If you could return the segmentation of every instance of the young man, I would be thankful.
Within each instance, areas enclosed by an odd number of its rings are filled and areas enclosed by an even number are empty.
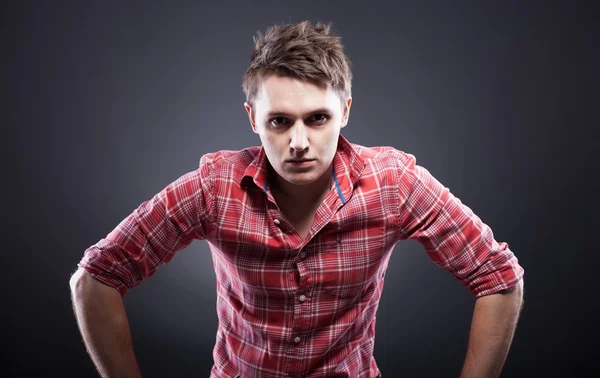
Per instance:
[[[140,377],[121,296],[153,274],[158,266],[197,239],[207,240],[212,252],[217,281],[217,309],[219,321],[211,377],[377,377],[382,376],[373,357],[376,315],[390,254],[398,240],[418,239],[434,262],[448,270],[477,297],[463,377],[498,377],[512,340],[522,301],[523,269],[506,243],[495,242],[491,229],[424,168],[416,165],[414,156],[390,147],[367,148],[348,142],[339,132],[347,124],[352,101],[350,64],[337,37],[328,25],[304,23],[274,26],[255,39],[256,47],[244,79],[245,105],[253,131],[259,135],[263,145],[236,151],[219,151],[203,155],[197,170],[187,173],[140,206],[103,239],[87,249],[71,281],[74,309],[87,349],[103,377]]]

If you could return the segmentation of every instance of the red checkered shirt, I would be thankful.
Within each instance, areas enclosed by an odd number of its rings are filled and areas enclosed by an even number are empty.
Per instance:
[[[122,294],[153,275],[158,266],[171,260],[176,252],[188,246],[196,239],[206,240],[212,252],[217,282],[218,326],[211,377],[381,377],[374,355],[375,318],[391,253],[397,241],[409,239],[419,240],[430,258],[457,278],[476,297],[492,294],[516,284],[525,272],[506,243],[496,241],[490,228],[424,168],[417,165],[414,156],[391,147],[365,147],[352,144],[340,135],[334,162],[332,187],[317,211],[308,236],[303,240],[283,218],[268,186],[268,162],[263,148],[257,146],[237,151],[220,151],[203,155],[198,169],[184,174],[137,208],[104,238],[87,249],[79,265],[96,279],[116,289]]]

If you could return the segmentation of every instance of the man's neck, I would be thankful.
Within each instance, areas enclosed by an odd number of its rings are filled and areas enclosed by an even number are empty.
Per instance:
[[[273,181],[272,191],[277,200],[278,198],[288,201],[292,201],[304,205],[320,203],[327,192],[331,189],[332,177],[331,169],[328,169],[321,177],[311,184],[303,185],[295,185],[288,182],[281,178],[273,171],[275,178]]]

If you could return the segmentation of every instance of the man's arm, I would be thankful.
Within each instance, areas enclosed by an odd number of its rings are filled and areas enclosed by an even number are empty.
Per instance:
[[[89,354],[100,373],[104,377],[141,377],[133,351],[129,326],[122,299],[126,292],[151,277],[161,264],[169,262],[177,252],[187,247],[196,239],[206,239],[214,226],[213,185],[212,163],[214,154],[206,154],[201,158],[199,168],[182,175],[150,199],[143,202],[114,228],[107,236],[85,250],[77,271],[70,279],[73,307],[78,324]]]
[[[401,238],[415,239],[423,245],[428,255],[435,263],[444,268],[462,283],[476,298],[467,357],[462,370],[462,377],[497,377],[505,361],[513,336],[522,303],[524,270],[506,242],[498,242],[489,226],[482,221],[479,217],[426,169],[416,164],[416,157],[402,152],[399,156],[398,178],[399,200],[398,224]]]
[[[465,378],[475,377],[480,378],[494,378],[499,377],[507,356],[514,334],[523,302],[524,287],[522,278],[518,284],[510,289],[494,294],[480,297],[476,300],[472,320],[467,354],[460,377]]]
[[[80,267],[71,278],[70,283],[73,307],[79,328],[88,352],[100,374],[104,378],[112,377],[135,378],[142,378],[133,350],[130,329],[121,294],[117,290],[94,279]]]

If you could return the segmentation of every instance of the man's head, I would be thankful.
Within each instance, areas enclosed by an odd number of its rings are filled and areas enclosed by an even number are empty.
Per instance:
[[[243,88],[247,99],[245,105],[254,132],[259,135],[270,163],[279,176],[289,183],[295,185],[305,185],[313,183],[330,173],[330,166],[336,151],[340,129],[347,124],[351,102],[351,79],[350,60],[345,56],[339,37],[331,33],[331,25],[311,25],[308,21],[297,24],[273,26],[255,40],[255,49],[248,69],[245,74]],[[290,162],[295,159],[312,159],[304,163]]]

